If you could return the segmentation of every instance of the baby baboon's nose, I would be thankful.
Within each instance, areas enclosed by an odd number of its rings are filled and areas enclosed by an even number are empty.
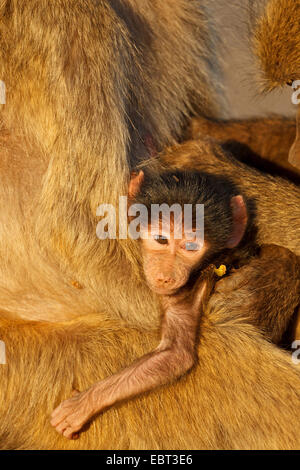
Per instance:
[[[174,278],[169,276],[159,275],[157,278],[157,283],[161,286],[171,286],[175,283],[175,279]]]

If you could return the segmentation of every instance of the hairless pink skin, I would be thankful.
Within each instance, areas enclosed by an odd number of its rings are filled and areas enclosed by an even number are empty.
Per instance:
[[[120,372],[113,375],[95,384],[85,392],[79,393],[59,405],[52,414],[51,423],[59,433],[69,439],[78,438],[78,433],[87,422],[95,415],[121,401],[132,398],[145,392],[150,391],[175,379],[180,377],[192,368],[196,358],[195,349],[197,329],[202,304],[205,296],[207,284],[205,280],[201,284],[195,295],[162,296],[162,302],[165,313],[162,328],[162,338],[157,348]]]

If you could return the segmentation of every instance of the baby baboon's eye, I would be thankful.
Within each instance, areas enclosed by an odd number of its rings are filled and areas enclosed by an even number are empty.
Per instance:
[[[161,235],[155,235],[154,238],[159,244],[164,244],[162,245],[168,244],[168,239],[165,237]]]
[[[288,86],[292,86],[294,81],[293,79],[289,79],[286,83]]]
[[[199,245],[197,243],[193,242],[186,242],[185,247],[186,250],[189,251],[194,251],[199,250]]]

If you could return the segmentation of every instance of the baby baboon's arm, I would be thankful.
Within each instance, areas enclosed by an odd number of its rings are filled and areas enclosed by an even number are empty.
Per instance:
[[[162,330],[162,337],[159,346],[152,352],[144,356],[133,364],[121,371],[97,383],[85,392],[77,394],[59,405],[53,412],[51,423],[57,431],[69,439],[76,438],[82,426],[96,414],[123,400],[129,399],[168,383],[184,374],[193,366],[195,359],[195,346],[199,314],[206,290],[206,283],[202,282],[199,290],[193,295],[187,291],[178,295],[163,297],[162,301],[165,312]]]

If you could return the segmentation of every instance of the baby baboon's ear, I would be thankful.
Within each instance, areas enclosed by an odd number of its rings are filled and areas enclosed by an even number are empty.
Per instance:
[[[295,141],[292,146],[289,153],[289,163],[295,167],[299,169],[300,169],[300,105],[298,105],[298,111],[296,119],[296,137]]]
[[[144,180],[144,173],[141,169],[140,171],[137,175],[137,173],[132,173],[130,183],[129,182],[128,196],[130,199],[134,199],[137,195],[139,192],[141,188],[141,186]]]
[[[233,230],[227,242],[226,248],[233,248],[237,246],[241,241],[244,235],[246,229],[248,218],[247,210],[246,205],[242,196],[238,195],[231,198],[231,205],[233,220]]]

